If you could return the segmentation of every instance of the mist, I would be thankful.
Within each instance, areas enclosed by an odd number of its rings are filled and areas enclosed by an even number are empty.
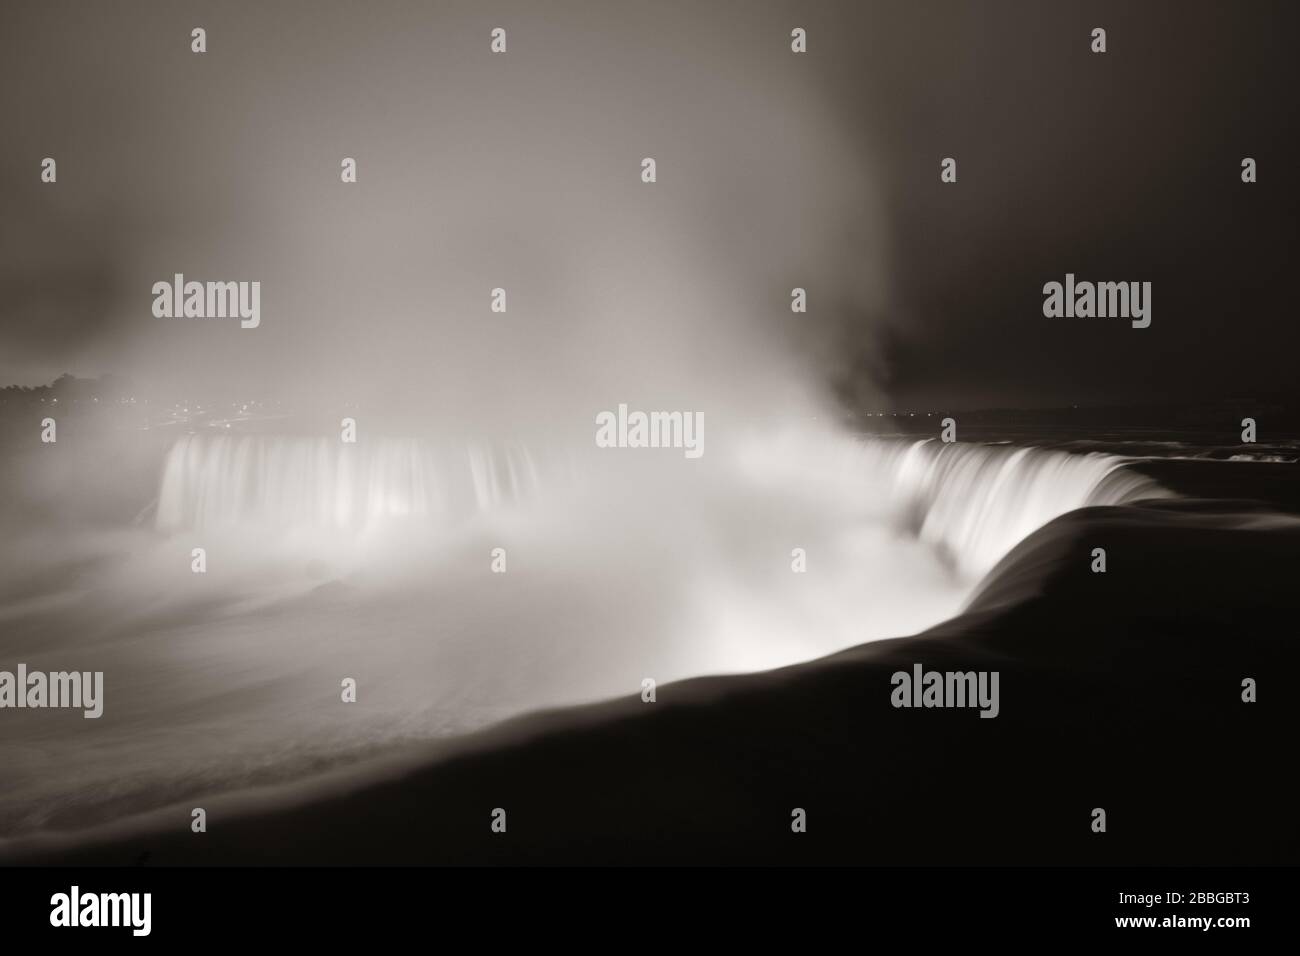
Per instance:
[[[93,63],[111,50],[129,62],[127,77],[100,89],[50,93],[44,112],[24,114],[32,142],[48,142],[39,127],[85,114],[84,137],[114,144],[95,153],[96,175],[65,161],[56,199],[70,217],[102,222],[101,234],[85,229],[74,264],[97,289],[81,307],[41,298],[78,348],[55,359],[55,343],[17,330],[13,363],[39,377],[41,370],[128,374],[146,394],[193,402],[278,398],[297,411],[360,407],[372,429],[467,436],[537,430],[586,435],[593,414],[616,404],[708,410],[716,423],[821,403],[827,345],[815,330],[848,306],[881,302],[886,248],[876,234],[870,166],[817,94],[816,67],[761,52],[786,50],[789,27],[775,9],[737,19],[729,9],[506,5],[490,14],[510,28],[509,54],[489,54],[487,13],[472,4],[393,8],[383,19],[353,16],[346,7],[311,4],[202,11],[212,47],[194,70],[184,43],[172,58],[132,56],[169,32],[187,35],[193,14],[160,5],[142,35],[111,20],[57,41]],[[256,330],[213,319],[154,318],[151,285],[176,273],[198,281],[261,281],[263,322]],[[19,254],[29,276],[41,276],[42,234],[55,243],[59,221],[47,218]],[[133,109],[104,128],[102,97],[125,94],[128,83]],[[814,288],[808,314],[790,312],[792,288]],[[30,48],[59,29],[58,19],[43,17]],[[342,158],[357,160],[358,182],[339,183]],[[657,183],[640,181],[645,156],[657,163]],[[507,312],[489,311],[495,288],[506,290]]]
[[[846,422],[865,408],[1010,396],[1030,404],[1067,398],[1076,356],[1110,368],[1096,394],[1147,382],[1151,353],[1043,329],[1034,299],[1042,279],[1113,223],[1016,200],[1008,183],[1056,183],[1053,171],[1004,169],[1043,128],[988,123],[1002,107],[976,81],[1019,97],[1036,56],[1032,16],[1005,71],[981,48],[953,50],[976,30],[959,9],[931,19],[911,5],[866,9],[837,30],[828,11],[775,4],[292,4],[191,7],[156,2],[131,19],[82,5],[6,4],[4,73],[37,79],[0,88],[22,147],[0,157],[7,216],[0,224],[0,379],[27,384],[111,372],[134,381],[142,409],[127,428],[31,397],[7,421],[3,524],[11,547],[0,569],[6,659],[106,673],[106,702],[92,744],[68,721],[15,718],[0,835],[91,824],[198,795],[289,781],[538,710],[628,695],[687,677],[782,667],[874,640],[919,632],[954,615],[1017,541],[1066,511],[1160,494],[1112,457],[863,436]],[[153,285],[180,273],[195,281],[260,282],[260,322],[153,316]],[[679,448],[597,447],[598,417],[620,407],[701,416],[704,454],[692,459]],[[959,192],[940,202],[939,160],[960,154]],[[789,30],[803,21],[817,55],[791,55]],[[35,174],[42,156],[59,157],[58,185],[47,189]],[[208,29],[208,53],[193,55],[186,40],[196,23]],[[989,209],[1009,210],[995,230],[967,229]],[[1024,258],[998,254],[1027,235],[1040,240]],[[489,52],[492,27],[508,29],[508,53]],[[935,131],[979,108],[947,141]],[[58,442],[40,439],[46,416],[59,424]],[[356,159],[357,182],[340,180],[343,159]],[[807,312],[791,310],[794,290],[806,290]],[[1003,10],[982,28],[1010,28]]]

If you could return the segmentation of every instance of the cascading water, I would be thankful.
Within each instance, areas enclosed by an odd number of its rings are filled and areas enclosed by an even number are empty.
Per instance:
[[[975,582],[1030,533],[1071,510],[1094,505],[1119,505],[1145,498],[1169,496],[1169,492],[1150,479],[1127,468],[1124,458],[1097,453],[1079,454],[1049,449],[874,437],[818,436],[789,432],[774,440],[745,444],[738,460],[747,479],[778,489],[795,489],[824,501],[841,502],[844,521],[882,522],[931,547],[962,580]]]
[[[529,499],[540,485],[539,468],[527,448],[517,444],[473,447],[455,459],[441,459],[427,443],[413,439],[381,438],[366,444],[346,444],[326,438],[195,434],[181,438],[170,448],[163,467],[155,524],[162,532],[250,524],[271,528],[300,527],[364,530],[384,521],[435,518],[466,510],[486,511]]]
[[[166,452],[154,533],[135,528],[94,543],[98,559],[41,608],[48,628],[81,637],[46,659],[48,666],[107,671],[118,691],[89,751],[80,732],[44,737],[29,759],[9,762],[0,796],[0,836],[50,826],[49,806],[81,824],[210,794],[214,779],[233,790],[289,781],[416,741],[456,734],[532,710],[637,692],[647,675],[662,683],[696,675],[760,670],[808,660],[871,640],[917,633],[961,612],[982,576],[1026,534],[1068,510],[1162,494],[1117,458],[1049,450],[854,437],[801,423],[714,438],[705,457],[692,462],[673,449],[580,449],[480,443],[471,448],[379,437],[351,446],[329,438],[203,433],[182,437]],[[79,798],[66,804],[67,782],[47,774],[51,765],[76,767]],[[344,676],[358,680],[361,704],[334,707]]]
[[[1144,498],[1167,496],[1167,492],[1151,479],[1126,468],[1123,458],[1096,453],[1078,454],[1045,449],[922,441],[912,442],[867,441],[863,454],[873,461],[870,470],[886,474],[897,511],[921,540],[932,545],[968,579],[984,575],[1022,539],[1055,518],[1081,507],[1119,505]]]
[[[308,526],[358,530],[383,522],[480,513],[535,500],[544,482],[537,458],[523,444],[477,445],[455,456],[438,456],[426,442],[413,439],[381,439],[366,445],[349,445],[327,438],[259,436],[191,435],[178,439],[165,458],[155,525],[164,532],[250,523],[268,527]],[[978,579],[1028,534],[1066,512],[1090,505],[1112,505],[1168,494],[1153,481],[1124,467],[1123,458],[1095,453],[1079,454],[1047,449],[901,439],[829,437],[811,444],[801,435],[798,448],[770,444],[748,447],[740,461],[759,484],[784,477],[827,490],[851,505],[845,516],[870,512],[935,549],[966,580]]]

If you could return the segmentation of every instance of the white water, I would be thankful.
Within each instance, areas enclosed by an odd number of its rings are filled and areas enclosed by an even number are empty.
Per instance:
[[[1080,455],[1045,449],[943,443],[929,440],[910,443],[873,442],[864,446],[861,453],[868,463],[864,470],[886,474],[893,505],[910,530],[954,564],[967,579],[976,579],[991,570],[1019,541],[1058,516],[1082,507],[1114,505],[1167,494],[1155,481],[1126,468],[1121,458],[1094,453]]]
[[[428,443],[410,439],[381,439],[371,446],[348,445],[326,438],[186,435],[166,455],[155,524],[163,533],[247,525],[263,528],[317,528],[364,530],[388,523],[433,519],[441,523],[540,499],[545,483],[537,460],[525,444],[480,445],[440,459]],[[852,506],[874,500],[885,516],[929,545],[967,579],[986,572],[1021,539],[1059,515],[1084,506],[1113,505],[1165,493],[1154,481],[1125,468],[1123,459],[1098,453],[1077,454],[1045,449],[898,439],[793,438],[787,433],[784,444],[739,445],[738,461],[756,486],[776,481],[820,488]],[[549,477],[574,486],[573,470],[553,468]]]
[[[291,779],[407,742],[458,733],[528,710],[638,692],[642,681],[767,668],[809,659],[875,638],[915,633],[959,612],[981,575],[1031,530],[1076,507],[1118,503],[1162,492],[1108,456],[989,446],[851,438],[801,426],[714,441],[698,462],[666,449],[547,454],[515,444],[450,450],[414,440],[378,441],[345,449],[316,439],[201,434],[179,439],[162,465],[156,526],[80,542],[74,572],[45,537],[12,545],[48,589],[0,607],[14,658],[37,668],[105,671],[105,716],[98,721],[22,711],[6,718],[6,788],[0,795],[0,834],[82,825],[208,793]],[[357,704],[338,699],[344,676],[358,680]],[[192,548],[206,549],[207,572],[191,572]],[[497,547],[508,555],[507,573],[490,570]],[[806,553],[807,572],[792,571],[794,548]]]
[[[281,528],[308,527],[363,530],[388,520],[446,518],[468,511],[485,511],[531,498],[541,485],[537,464],[526,447],[516,443],[495,447],[479,446],[468,449],[458,460],[439,461],[429,444],[409,439],[380,439],[368,445],[345,444],[336,439],[274,436],[188,435],[178,440],[167,454],[160,486],[156,525],[163,532],[247,524]]]
[[[965,581],[975,582],[1027,535],[1063,514],[1082,507],[1116,505],[1169,493],[1152,480],[1126,468],[1123,458],[1095,453],[1077,454],[1047,449],[961,443],[946,444],[933,440],[824,437],[816,442],[790,432],[777,445],[753,447],[743,460],[751,480],[777,485],[805,484],[829,499],[855,503],[855,511],[867,513],[927,545]]]

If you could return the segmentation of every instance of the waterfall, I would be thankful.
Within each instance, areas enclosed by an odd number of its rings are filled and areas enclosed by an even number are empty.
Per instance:
[[[517,444],[500,448],[474,447],[455,459],[438,456],[428,444],[414,439],[383,438],[364,444],[343,444],[335,438],[197,434],[181,437],[168,451],[163,467],[155,525],[164,532],[254,523],[266,527],[309,527],[359,530],[387,520],[417,520],[440,517],[470,506],[483,512],[528,498],[538,485],[538,470],[527,450]]]
[[[1021,540],[1056,517],[1081,507],[1125,504],[1138,499],[1170,495],[1158,483],[1126,467],[1124,458],[1098,453],[1080,454],[1041,448],[926,441],[867,440],[862,447],[866,471],[885,477],[894,513],[908,530],[937,549],[967,577],[974,578],[986,573]]]
[[[786,479],[772,503],[801,485],[836,505],[845,527],[869,514],[931,546],[963,579],[978,579],[1029,533],[1068,511],[1091,505],[1115,505],[1168,493],[1151,480],[1126,468],[1124,458],[1096,453],[1081,454],[1042,448],[837,436],[809,442],[804,435],[795,446],[766,442],[737,477],[758,484]],[[442,455],[420,440],[387,438],[352,446],[330,438],[195,434],[180,438],[166,454],[155,525],[165,532],[243,524],[359,530],[383,521],[432,519],[487,512],[535,500],[545,472],[556,478],[555,461],[545,470],[523,444],[480,445]]]

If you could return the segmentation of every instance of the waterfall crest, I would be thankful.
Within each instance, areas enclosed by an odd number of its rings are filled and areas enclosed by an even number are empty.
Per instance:
[[[946,444],[931,439],[913,442],[879,441],[867,443],[866,456],[874,460],[871,469],[887,477],[895,511],[909,530],[944,554],[968,578],[986,573],[1022,539],[1057,517],[1082,507],[1120,505],[1144,498],[1170,496],[1158,483],[1126,467],[1124,458],[1098,453],[1079,454],[1049,449],[956,443]]]
[[[466,510],[485,511],[528,498],[539,484],[538,469],[527,449],[520,445],[470,448],[455,459],[437,455],[429,444],[413,439],[383,438],[364,444],[345,444],[331,438],[195,434],[182,437],[170,448],[163,466],[155,526],[165,532],[246,524],[268,527],[308,527],[361,530],[383,521],[434,518]]]
[[[481,445],[443,455],[421,440],[388,438],[350,446],[332,438],[196,434],[181,437],[168,452],[162,475],[155,526],[167,532],[251,523],[264,527],[307,527],[360,530],[380,522],[446,518],[485,512],[535,499],[546,473],[558,478],[562,469],[541,467],[535,455],[520,443]],[[829,442],[788,446],[773,454],[770,446],[747,463],[748,477],[762,482],[783,478],[843,499],[845,523],[870,515],[929,544],[965,579],[979,578],[1026,536],[1058,516],[1084,506],[1121,504],[1142,498],[1169,495],[1157,483],[1129,469],[1121,457],[1095,453],[1082,454],[1042,448],[837,436]]]

